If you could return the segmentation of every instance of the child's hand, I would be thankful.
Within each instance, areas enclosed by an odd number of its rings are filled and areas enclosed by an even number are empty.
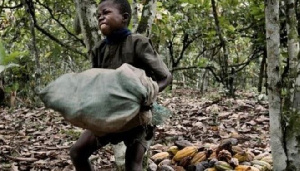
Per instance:
[[[158,86],[159,88],[159,92],[160,92],[166,88],[171,82],[172,80],[172,76],[170,72],[165,78],[157,81]]]

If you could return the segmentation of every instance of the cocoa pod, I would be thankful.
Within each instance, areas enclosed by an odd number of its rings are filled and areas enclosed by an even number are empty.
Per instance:
[[[188,166],[192,158],[191,156],[186,156],[180,160],[178,164],[179,166],[186,167]]]
[[[226,150],[223,150],[219,152],[217,158],[219,161],[225,161],[229,163],[232,157],[231,153],[230,152]]]
[[[172,146],[168,148],[167,151],[168,152],[173,155],[177,155],[176,154],[179,150],[180,149],[176,146]]]
[[[161,161],[158,165],[159,166],[168,165],[172,165],[172,161],[169,159],[165,159]]]
[[[152,156],[151,159],[156,163],[157,163],[169,157],[171,155],[167,152],[161,152],[159,153],[158,153]]]
[[[218,160],[216,158],[212,158],[214,159],[209,160],[209,164],[208,167],[214,167],[215,164]]]
[[[215,163],[215,167],[217,171],[223,171],[232,170],[233,169],[230,165],[230,164],[224,161],[218,161]]]
[[[198,147],[194,146],[190,146],[186,147],[181,150],[179,150],[173,158],[174,161],[179,161],[185,157],[186,157],[188,156],[193,157],[198,150]]]
[[[261,159],[261,161],[264,161],[270,163],[268,164],[273,164],[272,156],[270,155],[268,156],[266,156]]]
[[[239,165],[235,167],[235,171],[260,171],[260,170],[252,166],[240,165]]]
[[[173,169],[176,171],[187,171],[181,166],[173,166]]]
[[[236,166],[240,165],[239,164],[239,163],[238,159],[234,158],[231,158],[231,160],[229,162],[230,165],[235,167]]]
[[[170,166],[164,165],[159,167],[158,166],[158,171],[175,171],[175,169],[174,169]]]
[[[239,146],[232,146],[232,150],[234,154],[239,153],[245,151]]]
[[[243,152],[236,153],[233,157],[238,159],[240,163],[241,162],[248,161],[248,162],[253,160],[254,159],[254,155],[252,153],[243,151]]]
[[[191,161],[191,164],[194,165],[203,161],[207,159],[206,154],[206,152],[205,151],[201,151],[201,152],[196,153],[193,157]]]
[[[272,166],[267,162],[260,160],[254,160],[250,162],[254,165],[257,165],[262,166],[264,171],[271,171],[272,170]]]
[[[208,159],[210,160],[216,158],[217,158],[217,154],[216,151],[213,151],[211,155],[210,155]]]

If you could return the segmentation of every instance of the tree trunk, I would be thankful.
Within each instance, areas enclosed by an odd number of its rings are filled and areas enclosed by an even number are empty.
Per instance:
[[[287,158],[287,166],[286,170],[300,170],[300,141],[298,137],[300,136],[300,128],[299,124],[300,118],[300,107],[299,103],[300,99],[300,82],[299,84],[300,79],[299,68],[298,69],[299,64],[298,60],[299,50],[299,44],[297,28],[297,20],[295,10],[295,0],[286,0],[287,14],[287,23],[288,43],[289,71],[288,78],[283,80],[287,80],[288,95],[284,102],[283,112],[285,116],[286,120],[285,137],[285,146]]]
[[[279,13],[279,0],[265,0],[265,11],[266,31],[267,51],[268,73],[268,86],[269,92],[268,96],[269,100],[270,129],[271,142],[271,146],[273,161],[277,161],[273,163],[275,171],[282,171],[286,169],[287,163],[286,164],[287,159],[285,153],[284,144],[283,129],[281,124],[282,122],[281,111],[280,84],[281,80],[279,71],[280,65],[279,67],[280,45],[280,36],[279,32],[280,28]]]
[[[265,76],[264,84],[265,92],[266,90],[266,95],[268,95],[268,73],[267,75],[268,69],[268,64],[266,61],[265,67],[265,71],[264,78]]]
[[[139,22],[136,32],[142,34],[146,33],[147,38],[151,33],[151,30],[153,21],[156,14],[156,0],[146,0],[144,4],[144,6],[142,12],[141,20]]]
[[[97,41],[101,40],[101,37],[99,33],[98,32],[98,23],[96,15],[97,9],[97,3],[93,0],[75,0],[76,12],[76,16],[79,21],[81,33],[83,34],[85,45],[89,53]]]
[[[212,7],[216,30],[218,37],[219,37],[223,54],[219,54],[221,55],[220,59],[220,63],[222,72],[222,82],[225,87],[229,90],[229,94],[230,96],[234,96],[234,92],[233,87],[234,87],[233,82],[234,84],[234,78],[231,76],[229,76],[228,59],[228,51],[227,42],[223,36],[223,34],[220,26],[219,19],[217,11],[217,8],[215,0],[211,0]]]
[[[209,75],[208,70],[204,70],[202,77],[201,83],[200,86],[200,92],[203,94],[207,91],[208,83],[209,76],[207,76],[208,73]],[[199,83],[200,81],[200,76],[199,78]]]
[[[262,91],[263,83],[265,72],[266,60],[267,56],[265,52],[264,51],[262,62],[261,60],[260,70],[259,77],[258,88],[258,92],[261,93]]]
[[[3,84],[1,76],[0,77],[0,105],[4,102],[5,96],[4,87],[3,89]]]
[[[29,15],[28,16],[30,24],[30,33],[31,31],[32,40],[29,46],[31,54],[34,57],[35,61],[35,71],[34,75],[35,79],[35,87],[32,87],[32,91],[30,93],[34,94],[34,92],[36,92],[40,90],[41,82],[41,71],[40,58],[37,46],[36,45],[36,41],[35,22],[35,8],[34,4],[32,0],[22,0],[22,2],[25,6],[25,8]],[[13,107],[15,106],[15,101],[17,93],[16,90],[13,90],[10,94],[10,106]],[[39,102],[39,100],[36,100],[37,97],[35,97],[35,102]]]
[[[10,104],[9,104],[11,108],[14,108],[15,107],[16,99],[16,95],[17,97],[16,90],[15,92],[14,90],[10,92]]]
[[[139,22],[138,15],[138,5],[137,0],[133,0],[131,7],[132,9],[132,19],[131,17],[132,25],[132,31],[135,32],[136,32],[138,25],[138,20]]]

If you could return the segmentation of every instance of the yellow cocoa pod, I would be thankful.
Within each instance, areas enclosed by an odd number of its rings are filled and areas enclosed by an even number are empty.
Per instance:
[[[240,165],[239,165],[235,167],[235,171],[259,171],[259,169],[252,166]]]
[[[248,152],[243,151],[241,152],[236,153],[233,157],[238,159],[240,163],[241,162],[248,161],[248,162],[253,160],[253,154]]]
[[[233,154],[239,153],[245,151],[239,146],[232,146],[232,151],[235,153]]]
[[[183,158],[187,156],[193,157],[198,150],[198,147],[194,146],[188,146],[186,147],[181,150],[179,150],[173,158],[174,161],[179,161]]]
[[[230,164],[224,161],[218,161],[215,163],[215,167],[217,171],[223,171],[232,170],[233,169],[230,165]]]
[[[251,163],[254,165],[258,165],[263,167],[263,170],[267,170],[266,171],[270,170],[271,171],[272,170],[272,166],[267,162],[260,160],[253,160]]]
[[[217,158],[217,154],[216,151],[213,151],[211,155],[210,155],[208,159],[210,160],[216,158]]]
[[[265,171],[265,168],[264,170],[263,166],[258,165],[254,164],[255,165],[251,165],[256,168],[260,171]]]
[[[152,156],[151,158],[155,163],[156,161],[156,163],[161,161],[169,157],[171,155],[167,152],[161,152],[159,153],[158,153]]]
[[[247,155],[245,151],[240,152],[236,153],[233,157],[238,159],[239,162],[242,162],[247,161]]]
[[[206,154],[206,152],[205,151],[201,151],[201,152],[196,153],[192,159],[191,162],[192,166],[193,165],[197,163],[201,162],[207,159]]]
[[[179,150],[180,149],[176,146],[172,146],[168,148],[167,151],[168,152],[173,155],[177,155],[176,154]]]
[[[268,156],[266,156],[261,159],[261,161],[264,161],[270,163],[268,164],[273,164],[272,156],[270,155]]]

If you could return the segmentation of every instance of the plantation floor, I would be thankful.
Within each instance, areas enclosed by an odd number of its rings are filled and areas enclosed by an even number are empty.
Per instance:
[[[158,102],[169,108],[173,113],[172,117],[163,125],[158,126],[154,140],[148,154],[150,156],[157,152],[165,150],[179,140],[186,140],[192,144],[200,146],[207,146],[218,145],[222,139],[233,138],[238,139],[238,145],[244,149],[250,151],[255,155],[270,154],[269,139],[269,122],[267,102],[263,100],[262,96],[252,93],[247,92],[237,93],[236,99],[223,97],[218,92],[213,92],[203,95],[196,91],[190,90],[174,90],[173,92],[159,97]],[[72,126],[65,121],[60,115],[52,110],[43,108],[36,108],[32,109],[23,107],[12,109],[2,107],[0,110],[0,170],[57,170],[61,171],[74,170],[68,154],[70,146],[75,142],[82,130]],[[106,147],[96,152],[90,159],[97,170],[113,170],[114,158],[111,145]]]

